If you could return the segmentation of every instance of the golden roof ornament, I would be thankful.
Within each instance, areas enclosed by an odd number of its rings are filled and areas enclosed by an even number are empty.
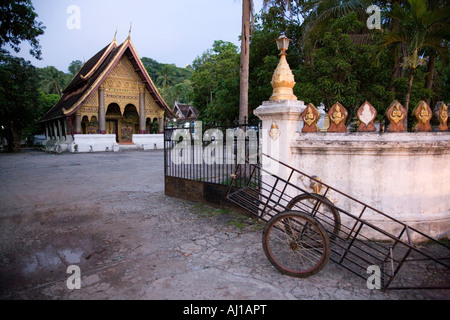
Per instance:
[[[287,62],[286,57],[286,50],[288,49],[290,40],[286,36],[282,35],[276,40],[278,48],[281,52],[280,55],[281,57],[278,65],[273,75],[271,83],[273,88],[273,93],[270,99],[271,101],[278,100],[297,100],[297,97],[293,93],[293,89],[295,85],[295,81],[294,76]]]

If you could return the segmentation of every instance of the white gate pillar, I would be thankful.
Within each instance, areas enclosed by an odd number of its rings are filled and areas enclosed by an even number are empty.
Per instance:
[[[262,138],[261,143],[262,151],[273,158],[291,165],[293,158],[291,150],[291,145],[296,133],[301,127],[301,114],[305,108],[304,102],[296,100],[279,100],[275,101],[264,101],[262,105],[255,110],[254,114],[262,120]],[[263,169],[274,168],[263,156]],[[282,172],[271,172],[275,174]]]
[[[292,164],[291,143],[295,134],[299,129],[301,114],[305,108],[304,102],[297,99],[293,92],[295,81],[294,76],[286,60],[286,51],[289,45],[289,39],[282,35],[277,41],[278,48],[281,52],[281,58],[272,78],[273,93],[269,101],[264,101],[262,105],[255,110],[254,114],[262,120],[262,151],[270,156],[287,164]],[[268,163],[263,161],[262,166],[265,168],[277,169],[272,165],[275,163]],[[275,174],[281,174],[281,172],[273,172],[273,170],[268,170]]]

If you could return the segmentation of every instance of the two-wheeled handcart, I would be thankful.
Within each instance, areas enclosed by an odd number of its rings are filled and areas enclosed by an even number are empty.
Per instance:
[[[259,164],[238,165],[230,183],[227,196],[229,200],[265,222],[262,238],[263,249],[271,264],[282,273],[290,276],[303,278],[316,274],[324,268],[330,260],[341,266],[367,281],[373,270],[379,272],[380,282],[380,289],[450,289],[450,246],[444,241],[437,240],[391,216],[386,214],[323,182],[317,177],[308,175],[268,155],[262,154],[262,160],[276,165],[280,174],[275,175]],[[237,189],[236,185],[244,185]]]

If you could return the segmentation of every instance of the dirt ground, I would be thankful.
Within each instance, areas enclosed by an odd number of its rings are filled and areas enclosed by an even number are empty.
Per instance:
[[[271,299],[279,300],[316,299],[449,299],[449,291],[435,290],[382,292],[368,289],[365,282],[332,263],[317,275],[306,279],[296,279],[281,275],[266,259],[261,244],[262,225],[246,216],[228,210],[212,208],[204,205],[164,196],[163,152],[159,150],[110,153],[66,154],[58,155],[29,150],[18,154],[0,154],[0,299],[106,299],[146,300],[163,299]],[[81,275],[81,289],[68,289],[67,281],[71,274],[66,271],[69,265],[78,265]]]

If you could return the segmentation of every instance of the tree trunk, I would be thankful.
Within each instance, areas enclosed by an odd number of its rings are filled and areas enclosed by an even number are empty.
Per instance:
[[[8,143],[7,150],[9,152],[13,152],[17,153],[20,151],[21,135],[18,130],[16,130],[12,125],[11,128],[7,129],[7,133],[5,137]]]
[[[430,91],[433,87],[434,80],[435,66],[437,56],[435,51],[433,50],[430,54],[430,55],[427,67],[427,75],[425,87],[426,89],[430,89]],[[428,98],[425,100],[428,105],[430,105],[431,100],[432,99]]]
[[[396,61],[395,65],[393,69],[391,80],[391,84],[389,85],[388,90],[393,91],[395,88],[395,80],[400,77],[403,77],[404,75],[404,68],[402,65],[402,57],[399,57]]]
[[[406,128],[408,124],[409,106],[411,93],[413,81],[414,77],[415,69],[414,67],[411,67],[409,80],[407,94],[406,92],[405,103],[405,108],[407,116],[406,117],[406,121],[405,126]]]
[[[242,25],[241,50],[240,63],[240,97],[239,116],[239,120],[240,124],[244,123],[248,116],[248,99],[249,77],[249,45],[250,31],[251,1],[253,0],[243,0]]]

